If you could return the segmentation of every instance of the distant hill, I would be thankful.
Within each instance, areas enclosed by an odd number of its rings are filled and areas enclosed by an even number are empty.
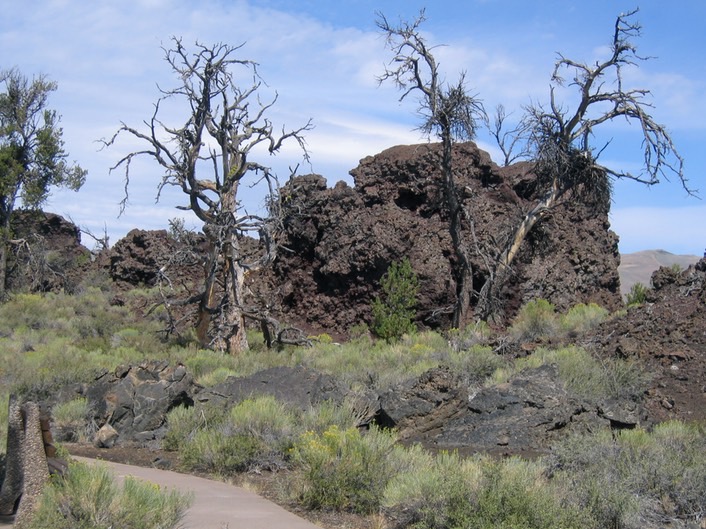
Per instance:
[[[628,293],[633,285],[638,282],[642,283],[649,287],[652,273],[662,266],[671,266],[677,264],[684,269],[698,261],[701,257],[694,255],[676,255],[663,250],[646,250],[633,253],[621,255],[621,263],[618,269],[621,283],[621,293],[623,296]]]

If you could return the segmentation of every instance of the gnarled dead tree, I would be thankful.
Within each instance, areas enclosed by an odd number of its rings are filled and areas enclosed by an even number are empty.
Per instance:
[[[203,222],[203,231],[208,240],[209,253],[204,288],[198,299],[197,337],[203,345],[234,353],[248,349],[244,318],[253,312],[246,310],[244,302],[245,275],[270,263],[276,255],[276,236],[280,219],[277,177],[270,168],[253,159],[257,153],[277,154],[285,142],[293,140],[301,147],[304,159],[309,159],[302,133],[312,128],[310,120],[303,127],[277,132],[267,116],[278,96],[265,103],[259,96],[262,83],[255,63],[235,56],[242,46],[196,44],[193,52],[189,52],[178,38],[173,38],[173,49],[165,49],[165,58],[180,83],[175,89],[163,90],[152,115],[142,130],[123,124],[106,145],[113,145],[120,133],[127,133],[142,141],[146,147],[122,157],[112,169],[124,167],[126,193],[123,208],[127,202],[131,163],[137,156],[146,155],[158,163],[164,172],[159,188],[160,194],[165,186],[177,186],[188,196],[188,208]],[[241,203],[239,194],[243,185],[264,187],[268,195],[268,212],[264,215],[249,214]],[[188,111],[178,126],[167,126],[162,117],[162,108],[170,98],[185,103]],[[259,237],[261,251],[256,255],[245,255],[240,244],[249,233]],[[249,81],[242,87],[234,75],[235,68],[245,72]]]
[[[683,162],[666,128],[654,120],[650,113],[649,90],[641,88],[626,88],[621,70],[646,59],[639,56],[631,38],[640,36],[640,25],[633,21],[636,10],[618,16],[615,23],[609,57],[593,64],[575,61],[560,54],[553,71],[549,107],[533,106],[528,109],[526,121],[530,126],[530,144],[533,153],[539,198],[520,218],[494,263],[493,269],[479,295],[477,313],[482,318],[491,318],[500,307],[498,300],[500,290],[510,275],[513,262],[531,230],[558,205],[567,200],[588,201],[597,211],[609,209],[612,189],[611,182],[615,179],[630,179],[649,186],[659,183],[662,177],[676,176],[688,194],[694,194],[683,173]],[[619,118],[635,125],[642,135],[643,159],[642,172],[638,174],[620,171],[601,165],[598,160],[605,145],[596,148],[593,143],[597,129]],[[580,99],[575,106],[565,107],[557,99],[556,88],[565,84],[564,71],[571,72],[570,85],[576,88]]]
[[[465,73],[461,74],[455,84],[444,83],[433,53],[433,47],[429,47],[420,33],[419,26],[426,19],[424,9],[413,22],[402,22],[396,26],[392,25],[383,14],[378,13],[377,26],[386,37],[388,46],[394,55],[385,71],[379,78],[379,82],[392,81],[402,93],[401,101],[413,93],[419,93],[419,112],[424,122],[420,128],[427,136],[437,136],[442,142],[442,156],[440,162],[442,177],[442,193],[449,220],[449,230],[458,265],[456,272],[456,303],[454,309],[453,326],[458,328],[467,323],[471,300],[472,282],[471,245],[462,235],[465,223],[467,229],[472,229],[469,213],[463,209],[462,189],[457,185],[452,151],[453,142],[469,140],[475,136],[478,119],[485,119],[485,113],[481,102],[468,92],[465,82]]]

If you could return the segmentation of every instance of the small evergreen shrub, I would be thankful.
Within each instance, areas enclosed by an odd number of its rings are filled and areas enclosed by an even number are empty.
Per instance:
[[[644,284],[638,282],[633,284],[630,290],[626,296],[626,305],[629,306],[640,305],[645,303],[648,289]]]
[[[412,268],[408,258],[399,263],[393,262],[381,280],[382,296],[375,299],[372,306],[373,320],[372,330],[378,337],[390,342],[399,340],[403,335],[414,332],[416,328],[413,322],[415,314],[414,308],[419,287],[418,277]]]
[[[166,491],[154,485],[127,477],[121,487],[116,484],[109,469],[102,466],[91,466],[79,463],[71,463],[65,478],[57,478],[52,480],[43,493],[38,508],[26,529],[109,529],[118,527],[122,529],[176,529],[179,525],[191,501],[190,497],[174,490]]]

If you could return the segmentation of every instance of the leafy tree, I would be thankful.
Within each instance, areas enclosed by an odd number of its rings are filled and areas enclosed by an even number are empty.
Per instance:
[[[311,128],[311,121],[298,128],[277,133],[267,116],[278,96],[266,103],[259,94],[262,83],[255,62],[237,58],[236,54],[242,46],[196,44],[193,52],[186,49],[179,38],[173,38],[173,48],[164,50],[166,60],[178,80],[176,88],[162,91],[152,116],[141,130],[124,124],[106,144],[111,146],[122,132],[132,135],[145,145],[144,150],[134,151],[120,159],[112,169],[124,167],[126,190],[123,206],[127,203],[131,164],[136,157],[144,155],[156,161],[164,172],[158,188],[160,193],[165,186],[177,186],[187,195],[188,204],[180,209],[190,209],[203,223],[209,249],[204,286],[200,294],[193,299],[198,303],[196,333],[201,344],[234,354],[248,348],[245,326],[246,317],[269,323],[268,314],[245,305],[245,275],[272,262],[276,254],[276,234],[279,229],[280,213],[277,177],[270,168],[253,159],[256,152],[277,154],[286,141],[292,140],[298,143],[306,160],[308,156],[302,134]],[[268,193],[268,214],[261,216],[247,212],[240,200],[242,186],[263,186]],[[176,99],[186,110],[182,115],[181,124],[170,126],[162,109],[169,99]],[[257,234],[261,251],[256,255],[247,255],[243,248],[243,237],[248,234]],[[236,80],[235,69],[243,72],[251,82],[241,85]]]
[[[449,217],[449,231],[455,253],[459,264],[456,273],[456,291],[457,299],[454,310],[453,326],[460,329],[467,322],[471,299],[472,279],[471,246],[462,234],[464,227],[472,230],[472,221],[468,212],[463,206],[462,190],[457,185],[452,154],[453,143],[460,140],[470,140],[475,136],[478,120],[486,119],[482,103],[468,92],[463,72],[455,84],[450,84],[443,80],[432,50],[420,33],[419,27],[425,20],[424,9],[413,22],[402,22],[398,25],[392,25],[383,14],[378,13],[377,25],[387,39],[387,45],[394,54],[383,75],[378,78],[380,83],[390,81],[402,91],[401,101],[414,93],[419,93],[419,111],[423,120],[420,129],[429,136],[437,136],[442,142],[442,156],[439,163],[442,175],[442,191],[444,203]]]
[[[407,333],[413,332],[415,328],[413,321],[415,315],[414,308],[416,304],[419,285],[418,278],[407,258],[400,262],[393,262],[381,280],[382,296],[375,299],[372,306],[373,314],[373,330],[376,335],[388,341],[397,340]]]
[[[42,75],[30,80],[15,68],[0,72],[0,84],[3,90],[0,94],[0,297],[5,295],[7,260],[10,245],[17,242],[13,240],[11,230],[11,217],[18,200],[27,208],[39,208],[47,199],[52,187],[65,187],[77,191],[85,181],[86,172],[79,165],[66,163],[68,155],[64,149],[63,131],[59,124],[60,118],[55,111],[47,108],[49,94],[57,89],[57,85]]]

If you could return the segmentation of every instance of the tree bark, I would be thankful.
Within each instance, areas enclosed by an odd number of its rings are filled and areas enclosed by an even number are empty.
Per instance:
[[[500,294],[499,289],[507,280],[513,262],[520,250],[527,236],[538,222],[555,206],[559,196],[558,182],[555,181],[549,193],[526,214],[517,226],[504,249],[498,258],[494,273],[490,274],[480,292],[477,306],[480,317],[485,320],[492,319],[495,314],[495,307],[502,305],[497,298]]]

